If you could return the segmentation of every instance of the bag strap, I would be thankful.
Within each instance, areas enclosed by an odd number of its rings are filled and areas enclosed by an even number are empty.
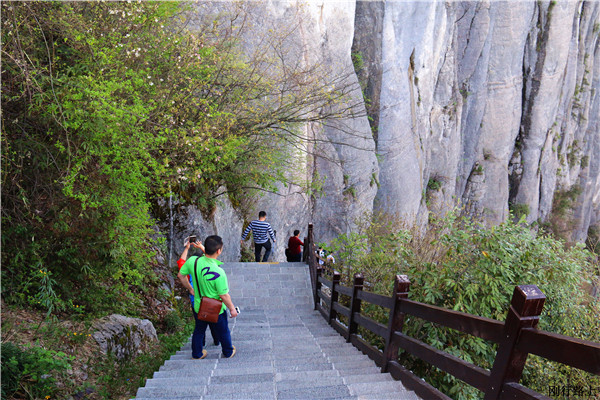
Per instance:
[[[200,292],[200,288],[198,279],[197,268],[197,263],[200,257],[196,256],[196,258],[194,266],[194,275],[196,283],[196,288],[198,291],[199,296],[200,294],[200,299],[202,296]]]

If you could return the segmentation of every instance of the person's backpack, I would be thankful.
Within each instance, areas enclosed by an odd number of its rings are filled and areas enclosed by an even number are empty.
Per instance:
[[[291,254],[290,253],[290,249],[288,248],[285,249],[286,260],[289,262],[290,262],[290,258]]]

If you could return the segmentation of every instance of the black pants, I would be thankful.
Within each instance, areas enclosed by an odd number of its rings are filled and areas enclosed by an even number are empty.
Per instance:
[[[302,260],[302,253],[297,253],[299,254],[291,254],[287,257],[287,261],[290,262],[301,262]]]
[[[255,261],[257,262],[261,262],[261,253],[263,246],[265,249],[265,253],[262,262],[267,262],[270,254],[271,252],[271,243],[269,239],[267,242],[258,244],[259,243],[255,243]]]

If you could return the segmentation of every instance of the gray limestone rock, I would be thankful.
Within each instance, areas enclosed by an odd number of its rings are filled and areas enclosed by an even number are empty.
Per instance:
[[[417,1],[295,1],[245,2],[250,30],[243,41],[249,52],[272,29],[295,26],[287,39],[285,55],[290,62],[324,64],[332,74],[346,75],[347,83],[356,84],[356,89],[348,93],[346,105],[358,103],[353,118],[311,123],[298,128],[304,138],[303,151],[289,153],[294,172],[309,185],[322,182],[321,194],[307,192],[297,185],[279,186],[279,192],[250,198],[244,216],[224,200],[212,216],[203,216],[189,206],[179,218],[175,250],[190,228],[202,236],[210,232],[222,235],[226,242],[225,260],[235,261],[240,254],[239,237],[244,222],[255,218],[258,211],[265,210],[279,237],[273,260],[282,262],[286,240],[296,228],[304,232],[309,221],[314,223],[317,241],[327,241],[354,228],[356,221],[375,210],[404,218],[408,223],[425,224],[429,212],[442,214],[457,205],[495,225],[509,218],[509,205],[529,210],[528,221],[546,221],[553,217],[553,201],[558,193],[576,189],[580,192],[564,225],[571,227],[567,235],[572,240],[584,240],[600,214],[600,96],[600,2],[576,0],[562,1],[535,0],[450,2],[439,0]],[[224,12],[227,2],[199,2],[196,16],[199,20],[215,11]]]
[[[119,360],[131,358],[143,352],[151,342],[157,342],[158,340],[156,331],[151,321],[128,317],[116,314],[112,314],[97,321],[93,325],[96,330],[92,335],[102,350],[105,354],[111,353]]]

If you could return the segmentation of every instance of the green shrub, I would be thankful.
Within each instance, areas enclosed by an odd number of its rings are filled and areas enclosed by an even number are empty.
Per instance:
[[[580,245],[567,248],[564,243],[548,235],[537,235],[524,224],[511,221],[489,228],[450,213],[446,218],[435,221],[426,234],[401,228],[401,224],[376,222],[359,233],[342,235],[331,243],[330,248],[338,252],[339,269],[343,271],[346,284],[355,272],[364,272],[367,290],[390,296],[395,274],[407,274],[411,282],[410,299],[504,322],[515,285],[536,284],[547,298],[540,320],[539,329],[599,342],[600,335],[597,325],[597,316],[600,310],[598,298],[592,298],[580,289],[581,282],[597,280],[593,256]],[[406,318],[405,329],[409,335],[483,368],[491,368],[495,357],[496,346],[480,339],[413,318]],[[562,366],[553,369],[547,361],[539,359],[527,364],[522,383],[541,393],[546,393],[550,378],[555,384],[580,383],[600,383],[598,377],[591,377],[577,370]],[[479,398],[480,392],[455,378],[423,362],[401,354],[400,361],[436,387],[455,399]],[[385,324],[388,318],[388,311],[367,305],[363,311],[372,318]],[[381,340],[367,333],[366,337],[378,346],[382,346]],[[546,372],[546,368],[554,372],[550,376]]]
[[[428,191],[430,190],[437,191],[441,189],[442,184],[439,180],[434,178],[430,178],[427,185],[427,189]]]
[[[517,220],[518,220],[522,217],[527,217],[530,213],[530,209],[528,204],[518,203],[513,203],[509,204],[509,209],[516,219]]]
[[[360,72],[364,67],[364,63],[363,54],[359,51],[357,52],[352,52],[351,54],[351,58],[353,63],[354,69],[356,72]]]
[[[185,322],[181,317],[179,311],[175,310],[170,312],[165,316],[164,321],[163,320],[166,333],[173,333],[179,331],[184,326]]]
[[[71,368],[70,357],[61,352],[56,352],[35,346],[22,348],[10,342],[1,344],[2,374],[2,399],[7,399],[16,396],[29,399],[43,398],[47,396],[52,396],[57,392],[56,381],[63,375],[65,371]]]

